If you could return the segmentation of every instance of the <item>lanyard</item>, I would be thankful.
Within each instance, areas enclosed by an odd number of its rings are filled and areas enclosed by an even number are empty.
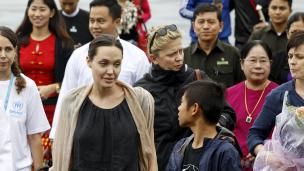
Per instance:
[[[10,94],[12,87],[14,78],[15,78],[13,74],[11,74],[10,79],[9,85],[7,90],[5,99],[4,104],[4,110],[6,111],[9,100]]]

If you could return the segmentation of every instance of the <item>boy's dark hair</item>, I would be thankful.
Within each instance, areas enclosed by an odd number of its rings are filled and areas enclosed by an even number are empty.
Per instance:
[[[120,5],[118,4],[117,0],[93,0],[90,4],[90,10],[93,7],[100,6],[104,6],[108,8],[109,9],[109,13],[112,18],[112,20],[117,20],[115,19],[121,18],[122,13],[122,9]]]
[[[88,55],[90,60],[93,60],[94,56],[95,57],[97,50],[98,47],[102,47],[105,46],[109,47],[110,46],[114,46],[121,50],[122,55],[123,53],[123,48],[121,42],[115,36],[107,34],[103,34],[92,40],[89,46]]]
[[[203,112],[202,111],[203,118],[208,122],[206,123],[214,124],[214,125],[218,123],[221,115],[221,112],[223,109],[225,101],[224,97],[225,95],[225,90],[224,86],[220,84],[213,81],[199,80],[197,80],[185,86],[183,90],[184,90],[184,94],[187,101],[187,108],[189,108],[196,103],[199,105]]]
[[[292,48],[296,48],[304,44],[304,31],[298,31],[300,32],[293,33],[291,36],[291,37],[288,42],[287,47],[287,52]]]
[[[220,8],[219,10],[216,6],[217,5],[205,3],[203,3],[199,5],[195,8],[193,15],[193,17],[192,21],[195,21],[197,17],[199,14],[203,14],[209,12],[216,12],[217,14],[217,18],[219,21],[220,22],[222,21],[221,14]]]
[[[244,45],[244,46],[241,51],[241,57],[239,57],[243,60],[244,60],[252,48],[259,45],[263,47],[262,48],[266,51],[267,57],[268,55],[269,60],[272,60],[272,52],[268,45],[264,42],[260,40],[253,40],[248,42]]]
[[[294,0],[283,0],[289,3],[288,4],[291,10],[292,6],[292,1]],[[270,0],[269,3],[270,4],[272,0]]]
[[[294,22],[302,21],[304,24],[304,12],[297,12],[293,14],[289,17],[287,24],[286,30],[289,31],[289,30],[291,26]]]

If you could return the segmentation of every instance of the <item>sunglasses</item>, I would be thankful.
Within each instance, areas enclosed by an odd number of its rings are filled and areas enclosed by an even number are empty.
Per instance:
[[[166,26],[161,28],[154,32],[153,37],[152,35],[151,42],[149,47],[149,51],[151,52],[151,48],[154,42],[154,40],[156,36],[156,35],[161,36],[165,36],[167,34],[167,30],[175,31],[177,30],[177,26],[174,24],[170,24],[172,25],[166,25]]]

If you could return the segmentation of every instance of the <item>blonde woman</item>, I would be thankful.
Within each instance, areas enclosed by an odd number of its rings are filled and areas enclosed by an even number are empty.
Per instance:
[[[184,64],[184,57],[182,45],[182,36],[176,25],[172,24],[157,27],[149,32],[148,41],[148,46],[149,56],[153,63],[150,71],[134,85],[142,87],[150,92],[154,98],[155,102],[155,117],[154,128],[155,140],[159,170],[165,170],[168,160],[174,145],[180,139],[190,135],[190,130],[188,129],[179,127],[178,122],[178,106],[179,106],[182,94],[182,89],[185,85],[198,79],[208,79],[207,75],[203,72],[198,70],[196,71]],[[229,129],[233,129],[235,120],[235,112],[227,105],[225,105],[220,122],[224,126],[228,127]]]

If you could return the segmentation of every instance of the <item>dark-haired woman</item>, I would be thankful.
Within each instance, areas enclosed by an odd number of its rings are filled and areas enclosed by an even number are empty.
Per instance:
[[[41,134],[50,128],[44,112],[41,100],[36,86],[33,80],[20,73],[15,60],[16,54],[17,38],[14,32],[8,28],[0,26],[0,90],[0,99],[1,103],[0,112],[1,117],[0,121],[1,125],[0,124],[1,142],[6,138],[5,142],[0,145],[0,170],[30,171],[33,165],[36,170],[43,166],[43,153],[41,143]],[[3,137],[6,133],[8,137]]]
[[[283,102],[287,104],[287,109],[291,111],[299,107],[304,106],[304,32],[300,31],[292,34],[287,45],[288,57],[288,62],[291,74],[293,79],[281,85],[272,91],[267,97],[265,103],[262,108],[260,113],[256,119],[252,127],[250,128],[247,142],[249,149],[252,154],[258,155],[258,153],[267,151],[267,149],[264,145],[264,141],[271,133],[276,123],[276,119],[278,115],[282,112]],[[272,155],[268,155],[268,165],[274,170],[279,170],[278,168],[284,164],[284,162],[273,158]],[[304,154],[303,150],[298,152],[303,156]],[[303,166],[298,170],[303,170]],[[283,98],[286,97],[286,100]],[[288,159],[288,157],[287,160],[292,161]]]
[[[141,88],[133,88],[126,84],[117,80],[121,67],[123,49],[121,43],[116,37],[108,35],[101,35],[92,41],[89,46],[87,61],[88,65],[91,69],[93,78],[93,84],[79,88],[68,93],[62,103],[61,109],[61,113],[55,136],[53,152],[53,169],[56,171],[81,170],[91,171],[102,170],[141,171],[157,171],[157,163],[154,142],[153,124],[154,118],[154,101],[152,96],[145,90]]]
[[[251,166],[252,162],[249,153],[246,142],[249,130],[260,111],[267,95],[273,89],[279,85],[273,82],[268,79],[270,72],[272,56],[270,48],[264,43],[260,41],[252,41],[245,44],[241,52],[241,67],[244,73],[246,80],[231,87],[227,91],[226,98],[228,102],[236,112],[237,118],[236,126],[234,130],[235,135],[241,147],[244,157],[242,161],[243,170],[252,170]]]
[[[24,18],[21,24],[16,31],[19,39],[19,63],[23,73],[35,81],[39,90],[40,96],[43,101],[45,111],[50,124],[52,124],[53,115],[61,82],[64,74],[66,64],[73,49],[73,46],[71,40],[66,31],[64,23],[58,11],[54,0],[29,0],[27,6]],[[45,148],[51,147],[46,134],[45,133],[43,140],[44,140],[43,144]]]

